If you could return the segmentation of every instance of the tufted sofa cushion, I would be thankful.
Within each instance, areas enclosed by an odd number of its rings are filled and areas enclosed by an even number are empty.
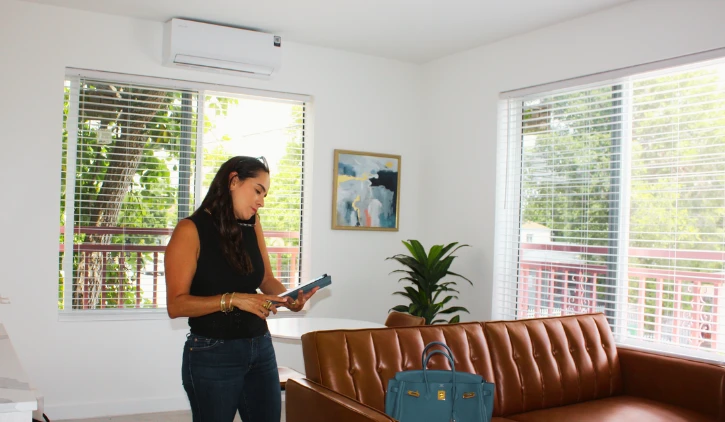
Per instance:
[[[497,414],[504,416],[508,415],[589,401],[622,394],[622,376],[616,346],[606,318],[601,314],[593,315],[511,321],[490,322],[484,323],[484,331],[490,350],[497,390],[495,395]]]

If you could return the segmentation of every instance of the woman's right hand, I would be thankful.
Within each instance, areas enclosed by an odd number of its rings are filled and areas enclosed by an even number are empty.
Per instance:
[[[270,312],[276,314],[277,309],[274,303],[284,301],[280,296],[261,294],[253,294],[235,293],[231,305],[239,309],[253,314],[265,320],[269,316]],[[272,304],[267,307],[265,306],[269,300]]]

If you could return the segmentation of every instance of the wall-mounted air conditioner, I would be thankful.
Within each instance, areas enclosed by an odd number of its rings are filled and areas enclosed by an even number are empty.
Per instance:
[[[281,38],[271,34],[174,18],[167,22],[164,29],[163,64],[167,66],[181,66],[209,72],[224,73],[268,79],[279,70],[281,63]]]

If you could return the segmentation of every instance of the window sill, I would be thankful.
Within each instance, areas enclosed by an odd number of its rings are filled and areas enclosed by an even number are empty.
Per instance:
[[[128,309],[124,310],[79,310],[67,311],[63,310],[58,312],[58,320],[62,322],[107,321],[121,321],[144,320],[168,320],[170,319],[167,313],[166,309]]]
[[[168,315],[166,309],[132,309],[120,310],[81,310],[67,311],[63,310],[58,312],[58,321],[63,322],[113,321],[155,320],[170,320]],[[298,312],[293,312],[286,309],[280,309],[276,315],[270,315],[269,319],[302,317],[306,315],[307,310],[302,310]],[[179,317],[185,319],[187,317]]]

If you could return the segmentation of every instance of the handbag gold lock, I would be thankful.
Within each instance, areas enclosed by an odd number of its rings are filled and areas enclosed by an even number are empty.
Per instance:
[[[445,400],[446,398],[445,390],[438,390],[438,395],[437,393],[438,400]]]

